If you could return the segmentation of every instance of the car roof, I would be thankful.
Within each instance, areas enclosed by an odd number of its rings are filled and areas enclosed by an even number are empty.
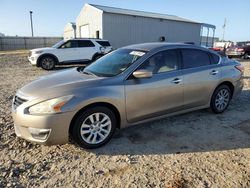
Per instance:
[[[90,38],[74,38],[72,39],[67,39],[70,40],[90,40],[103,41],[109,41],[104,39]]]
[[[131,49],[135,49],[145,51],[150,51],[154,49],[159,48],[173,46],[196,46],[194,45],[182,43],[174,43],[158,42],[154,42],[150,43],[145,43],[130,45],[122,48]]]

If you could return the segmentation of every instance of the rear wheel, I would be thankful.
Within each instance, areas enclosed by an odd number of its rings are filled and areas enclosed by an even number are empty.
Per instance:
[[[103,56],[102,54],[97,54],[93,57],[92,62],[94,62],[95,61]]]
[[[222,85],[218,87],[214,92],[211,100],[210,107],[214,113],[220,113],[224,112],[227,108],[230,102],[232,94],[232,92],[228,86],[226,85]]]
[[[45,70],[52,70],[55,66],[56,62],[54,58],[50,56],[45,56],[46,57],[42,57],[40,60],[40,63],[39,63],[42,69],[43,68]]]
[[[87,149],[92,149],[97,148],[107,143],[112,137],[115,131],[117,122],[116,117],[112,110],[109,109],[105,107],[94,107],[89,109],[88,109],[78,116],[73,126],[72,133],[73,138],[79,146],[80,146]]]

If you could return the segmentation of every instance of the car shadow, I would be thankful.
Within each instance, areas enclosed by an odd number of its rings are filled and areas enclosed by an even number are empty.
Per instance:
[[[238,58],[231,58],[234,60],[241,62],[249,62],[250,60],[250,59],[246,59]]]
[[[244,90],[238,98],[232,100],[228,110],[221,114],[214,114],[206,110],[202,110],[167,118],[160,120],[142,124],[120,130],[117,130],[113,138],[109,143],[102,147],[94,150],[88,150],[98,155],[143,155],[166,154],[175,154],[193,152],[204,152],[228,150],[250,148],[250,119],[249,115],[250,103],[250,90]]]

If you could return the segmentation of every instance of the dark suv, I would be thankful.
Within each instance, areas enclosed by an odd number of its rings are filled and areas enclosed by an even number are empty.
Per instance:
[[[234,57],[238,57],[242,58],[247,59],[250,57],[250,41],[246,41],[248,42],[237,42],[236,45],[234,45],[230,47],[226,50],[226,55],[230,58]]]

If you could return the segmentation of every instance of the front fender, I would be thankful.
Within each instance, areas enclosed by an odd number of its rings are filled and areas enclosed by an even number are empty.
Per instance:
[[[125,123],[126,125],[126,118],[125,103],[124,86],[122,85],[113,85],[111,86],[102,86],[95,88],[87,88],[83,91],[82,89],[78,91],[75,94],[75,96],[68,107],[69,109],[71,105],[73,108],[74,106],[73,112],[74,110],[75,114],[85,107],[93,104],[100,103],[106,103],[110,104],[115,107],[118,111],[120,115],[121,121],[121,128]]]

